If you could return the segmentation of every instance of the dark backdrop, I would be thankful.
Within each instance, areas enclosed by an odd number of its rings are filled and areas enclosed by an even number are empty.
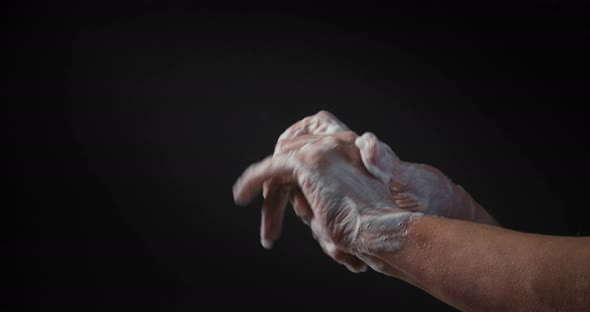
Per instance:
[[[15,288],[26,296],[20,303],[81,305],[86,310],[111,305],[139,305],[164,309],[195,310],[204,303],[225,304],[255,303],[274,308],[300,303],[387,304],[391,307],[451,309],[417,288],[373,272],[354,275],[324,255],[307,228],[291,212],[287,213],[282,237],[271,252],[259,246],[259,199],[248,208],[234,205],[230,188],[247,165],[271,153],[277,136],[295,121],[325,108],[358,132],[372,131],[391,146],[403,160],[433,164],[463,186],[505,226],[515,230],[556,235],[590,235],[589,222],[584,216],[588,183],[587,118],[574,104],[588,104],[588,49],[583,45],[590,38],[583,7],[567,2],[547,1],[507,3],[433,5],[426,3],[381,7],[284,5],[280,7],[236,2],[149,1],[106,6],[105,2],[13,8],[18,20],[6,34],[7,46],[18,48],[14,59],[8,59],[14,74],[3,88],[18,118],[8,116],[8,150],[17,152],[6,173],[18,230],[11,242],[17,256]]]

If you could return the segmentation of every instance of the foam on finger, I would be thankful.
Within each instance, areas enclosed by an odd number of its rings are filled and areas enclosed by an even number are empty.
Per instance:
[[[357,137],[354,144],[359,148],[362,161],[366,169],[373,175],[387,185],[389,185],[392,179],[393,171],[395,163],[399,160],[390,148],[384,143],[380,142],[376,136],[370,132],[366,132],[361,136]]]

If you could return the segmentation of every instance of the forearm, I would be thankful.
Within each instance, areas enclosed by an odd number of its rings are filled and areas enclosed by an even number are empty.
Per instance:
[[[421,205],[427,215],[435,215],[453,219],[463,220],[492,225],[498,225],[498,222],[480,205],[471,196],[468,192],[449,178],[442,172],[433,166],[400,161],[396,169],[394,169],[394,175],[400,176],[400,182],[414,188]]]
[[[428,165],[408,162],[400,160],[390,147],[380,141],[373,133],[366,133],[355,138],[355,145],[359,150],[360,157],[365,169],[375,177],[390,187],[391,194],[398,207],[406,210],[422,212],[426,214],[477,222],[486,224],[497,225],[493,217],[484,209],[462,188],[456,184],[438,169]]]
[[[407,233],[398,251],[368,250],[363,257],[384,273],[397,277],[423,289],[443,301],[462,310],[480,311],[519,310],[582,310],[590,308],[590,300],[585,294],[590,288],[590,238],[578,238],[554,237],[521,233],[492,226],[442,218],[425,216],[407,225]]]
[[[491,225],[499,225],[495,218],[478,203],[460,186],[451,182],[453,188],[453,192],[455,199],[453,205],[458,209],[451,209],[446,217],[460,220],[469,221]]]

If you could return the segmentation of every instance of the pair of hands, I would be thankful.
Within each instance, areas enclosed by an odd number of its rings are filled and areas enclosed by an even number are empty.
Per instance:
[[[376,249],[396,250],[400,245],[406,223],[422,215],[422,212],[438,214],[445,205],[432,205],[445,202],[450,181],[445,176],[429,167],[422,167],[400,161],[387,145],[381,142],[371,132],[359,136],[350,130],[332,114],[322,111],[296,123],[285,131],[279,138],[273,155],[256,164],[251,165],[236,182],[233,190],[236,203],[244,205],[251,201],[262,189],[264,198],[262,210],[261,235],[262,246],[269,249],[280,235],[284,212],[289,201],[300,218],[311,227],[312,231],[325,253],[354,272],[365,271],[368,265],[381,272],[387,271],[372,255]]]

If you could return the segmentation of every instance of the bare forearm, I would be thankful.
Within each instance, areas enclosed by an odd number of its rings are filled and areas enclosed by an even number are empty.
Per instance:
[[[425,216],[408,225],[408,232],[400,249],[396,252],[375,250],[364,256],[382,264],[381,271],[387,274],[395,276],[423,289],[445,302],[462,310],[481,311],[516,310],[587,310],[590,306],[590,298],[584,295],[590,288],[590,238],[553,237],[521,233],[492,226],[442,218]]]

